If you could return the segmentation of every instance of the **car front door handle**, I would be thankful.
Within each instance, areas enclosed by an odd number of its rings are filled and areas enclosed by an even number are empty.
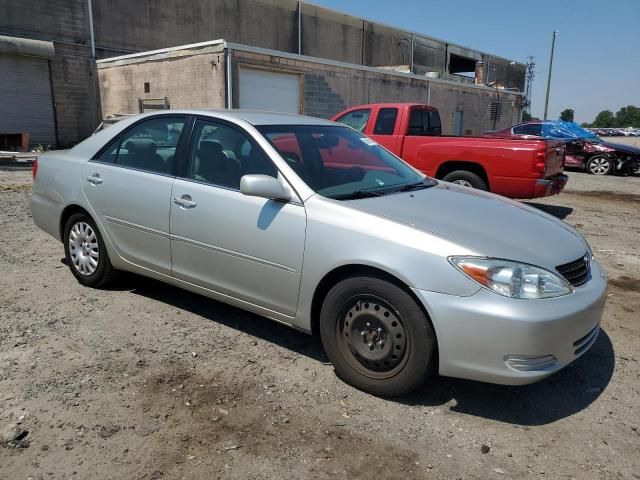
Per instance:
[[[180,197],[174,196],[173,199],[174,203],[175,203],[186,209],[189,208],[194,208],[197,204],[196,202],[192,200],[191,196],[185,194]]]
[[[98,173],[95,173],[91,176],[87,176],[87,178],[86,178],[88,182],[94,185],[98,185],[104,182],[103,181],[103,180]]]

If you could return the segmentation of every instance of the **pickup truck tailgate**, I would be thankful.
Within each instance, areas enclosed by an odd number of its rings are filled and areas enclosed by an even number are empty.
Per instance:
[[[564,142],[553,140],[547,140],[547,149],[545,167],[545,179],[562,173],[564,168],[565,146]]]

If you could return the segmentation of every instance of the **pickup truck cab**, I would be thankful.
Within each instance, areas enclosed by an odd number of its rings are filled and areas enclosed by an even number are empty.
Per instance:
[[[563,142],[543,139],[516,139],[450,136],[443,136],[439,113],[434,107],[425,104],[405,103],[386,103],[355,106],[336,115],[332,120],[351,126],[406,161],[420,171],[438,179],[496,193],[507,197],[525,199],[548,196],[559,193],[565,186],[567,178],[563,173],[565,149]]]

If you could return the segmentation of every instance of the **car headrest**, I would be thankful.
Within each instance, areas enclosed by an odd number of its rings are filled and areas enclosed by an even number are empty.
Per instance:
[[[144,138],[134,138],[127,141],[124,145],[128,152],[138,154],[147,155],[151,155],[156,153],[156,143],[152,139]]]
[[[209,158],[207,157],[219,158],[224,155],[221,143],[215,140],[204,140],[200,142],[198,150],[198,156],[202,158]]]

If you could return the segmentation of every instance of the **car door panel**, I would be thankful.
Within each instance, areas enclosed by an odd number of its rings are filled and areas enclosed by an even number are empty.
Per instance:
[[[279,175],[272,163],[250,138],[249,134],[236,128],[210,121],[202,121],[195,124],[184,178],[177,178],[174,183],[170,208],[170,224],[173,277],[284,315],[293,316],[296,312],[303,259],[306,224],[305,206],[296,201],[288,203],[243,195],[239,190],[240,176],[246,173],[256,174]]]
[[[397,127],[399,116],[398,108],[379,108],[376,113],[375,123],[371,127],[371,132],[369,136],[378,143],[392,152],[397,152],[398,141],[401,136]]]
[[[111,240],[111,244],[121,258],[134,265],[169,275],[171,271],[171,248],[169,234],[170,206],[172,188],[174,179],[173,170],[180,154],[179,144],[181,131],[187,120],[186,116],[170,116],[152,117],[138,122],[119,135],[92,160],[84,164],[82,171],[82,183],[84,193],[104,234]]]
[[[185,208],[175,203],[171,204],[171,238],[174,276],[221,293],[288,315],[295,315],[303,256],[306,215],[302,205],[246,196],[237,191],[180,179],[176,179],[173,190],[173,197],[189,196],[197,205],[191,208]]]
[[[171,259],[169,233],[170,198],[173,181],[173,177],[161,175],[94,162],[87,162],[83,170],[83,187],[86,198],[97,216],[99,222],[119,255],[128,262],[163,273],[170,274],[171,268]],[[98,184],[91,183],[87,178],[97,176],[103,181]]]

